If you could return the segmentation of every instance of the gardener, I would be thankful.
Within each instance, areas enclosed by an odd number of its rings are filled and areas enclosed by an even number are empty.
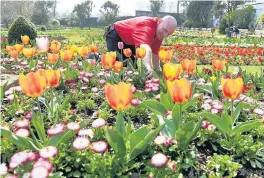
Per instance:
[[[121,50],[118,47],[118,42],[124,42],[124,48],[130,48],[135,56],[135,48],[141,47],[146,49],[146,54],[143,60],[147,70],[146,77],[151,79],[153,70],[158,70],[159,66],[158,51],[162,43],[162,40],[173,33],[176,30],[177,22],[175,18],[171,16],[166,16],[160,19],[156,17],[138,17],[116,22],[110,25],[106,28],[104,36],[106,37],[108,51],[118,51],[120,54]],[[125,57],[123,54],[123,60]]]

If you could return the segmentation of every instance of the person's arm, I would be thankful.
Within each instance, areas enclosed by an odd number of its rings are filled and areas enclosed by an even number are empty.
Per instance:
[[[146,66],[147,70],[149,70],[153,68],[152,64],[151,60],[152,62],[152,50],[149,45],[145,44],[141,44],[140,47],[141,48],[145,48],[146,52],[146,54],[144,58],[142,59],[145,66]]]
[[[159,70],[160,68],[160,63],[158,55],[157,55],[153,53],[152,54],[152,59],[153,69],[155,70]]]

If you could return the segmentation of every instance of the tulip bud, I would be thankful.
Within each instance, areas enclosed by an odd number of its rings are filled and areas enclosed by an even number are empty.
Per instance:
[[[124,47],[124,43],[122,42],[118,42],[118,47],[119,49],[123,49]]]

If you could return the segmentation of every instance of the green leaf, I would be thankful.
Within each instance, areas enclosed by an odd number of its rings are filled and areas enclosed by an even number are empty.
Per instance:
[[[65,143],[70,139],[74,137],[75,137],[76,133],[76,131],[68,130],[66,131],[65,131],[62,133],[58,135],[52,136],[48,142],[45,146],[53,146],[57,147],[60,143]]]
[[[1,86],[0,91],[0,103],[1,105],[4,97],[4,94],[7,83],[7,82]]]
[[[257,126],[261,123],[261,120],[251,120],[253,121],[248,121],[236,126],[233,130],[233,134],[232,132],[233,135],[249,131],[250,130]]]
[[[90,120],[88,119],[83,119],[80,123],[80,128],[82,129],[86,127],[90,122]]]
[[[176,131],[176,127],[173,120],[167,120],[165,125],[161,132],[168,136],[168,137],[173,138],[175,135]]]
[[[208,121],[216,126],[218,130],[222,132],[224,134],[228,133],[229,131],[230,133],[229,126],[228,122],[224,122],[224,121],[225,120],[220,117],[214,114],[210,113],[206,113],[204,114]],[[226,117],[225,118],[226,120]]]
[[[225,122],[225,123],[228,128],[226,131],[229,135],[232,130],[232,121],[230,116],[225,112],[223,112],[222,115],[223,122]]]
[[[30,60],[29,65],[29,70],[30,70],[37,65],[38,61],[39,60]]]
[[[124,138],[125,136],[125,127],[124,118],[122,114],[122,111],[119,111],[117,115],[116,122],[116,130],[120,135],[121,136]]]
[[[176,127],[176,131],[177,130],[181,128],[181,120],[180,105],[176,103],[175,104],[172,111],[172,119],[174,123],[174,126]]]
[[[189,107],[195,103],[197,99],[197,97],[193,98],[185,103],[184,105],[183,103],[182,110],[183,111],[184,111],[188,109],[188,107]]]
[[[132,128],[131,118],[129,116],[128,118],[128,123],[126,127],[126,141],[129,139]]]
[[[240,112],[243,108],[247,108],[251,106],[247,103],[241,103],[243,102],[239,103],[234,111],[232,117],[231,115],[232,120],[232,124],[233,126],[236,122],[236,121],[240,114]]]
[[[194,122],[189,122],[184,125],[183,127],[176,131],[176,139],[178,143],[179,147],[181,150],[185,150],[192,140],[197,134],[201,126],[202,120],[201,118],[197,124],[192,123]]]
[[[33,125],[34,126],[39,138],[42,142],[43,143],[44,143],[46,139],[46,135],[44,125],[42,118],[36,116],[38,115],[34,112],[33,113],[31,122]]]
[[[144,139],[149,132],[149,130],[147,126],[143,127],[137,130],[131,134],[130,139],[130,148],[131,150],[134,149],[134,148],[138,143]]]
[[[41,148],[42,148],[42,145],[38,143],[30,138],[19,136],[15,135],[14,133],[4,129],[0,129],[0,133],[1,137],[6,137],[9,142],[14,144],[18,146],[19,148],[28,149],[32,150],[37,151]]]
[[[167,110],[171,111],[174,105],[173,101],[169,99],[170,97],[169,93],[165,94],[166,93],[161,92],[160,96],[160,100],[161,104],[163,104],[166,109]]]
[[[202,86],[196,88],[204,91],[212,95],[212,86],[206,85]]]
[[[126,148],[124,140],[119,134],[116,130],[111,130],[113,129],[106,128],[106,138],[108,142],[115,152],[119,157],[124,157],[126,153]]]
[[[158,134],[160,131],[164,126],[164,124],[160,126],[154,130],[149,132],[144,139],[139,142],[134,148],[131,152],[129,158],[130,161],[137,157],[140,154],[144,151],[147,146],[148,143],[153,140],[156,135],[158,135]]]
[[[154,113],[165,116],[166,109],[165,109],[164,105],[156,101],[152,100],[144,100],[142,104],[147,108],[154,112]]]

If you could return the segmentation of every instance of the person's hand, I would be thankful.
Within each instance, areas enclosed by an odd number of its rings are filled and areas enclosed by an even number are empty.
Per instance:
[[[148,79],[152,79],[153,77],[153,69],[152,68],[148,68],[146,74],[146,78]]]

